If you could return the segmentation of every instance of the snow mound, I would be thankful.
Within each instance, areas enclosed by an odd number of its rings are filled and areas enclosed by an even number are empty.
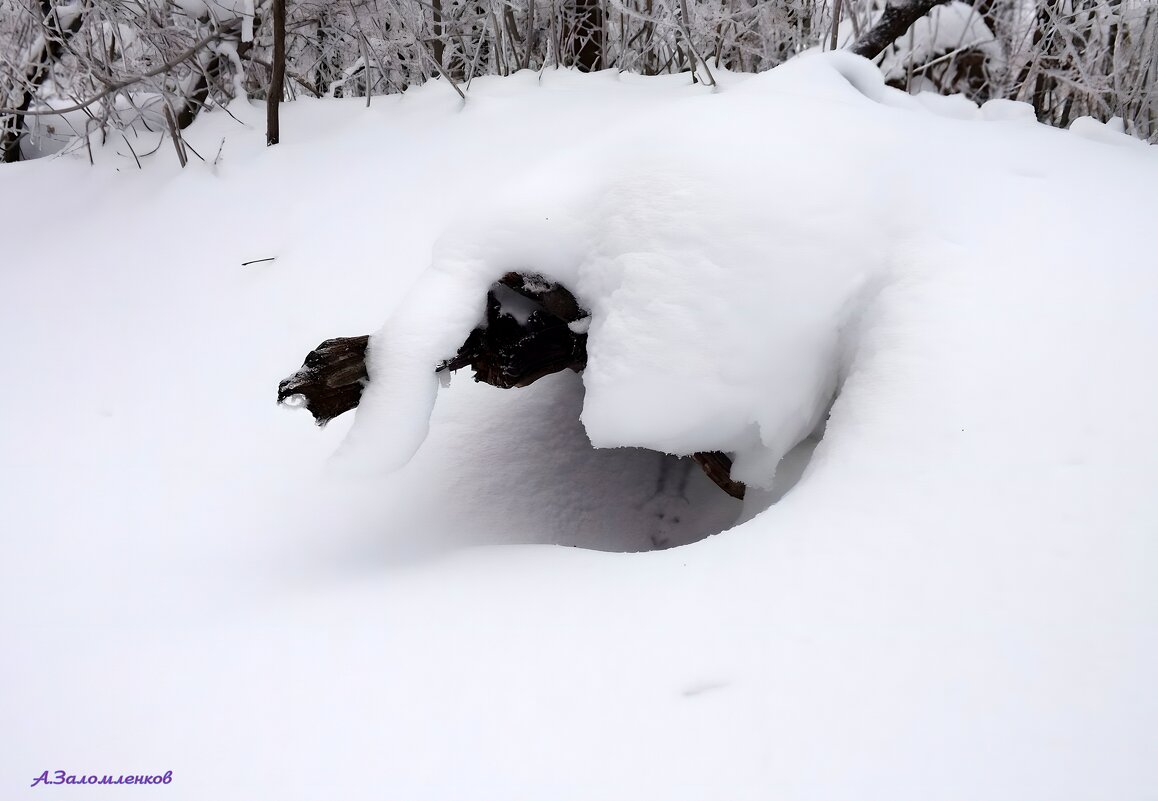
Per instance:
[[[386,99],[286,103],[282,144],[266,148],[258,105],[204,113],[185,133],[192,147],[220,157],[181,169],[170,148],[136,160],[121,139],[84,154],[0,167],[11,202],[1,217],[0,319],[10,391],[0,393],[0,541],[0,703],[8,736],[0,753],[3,799],[44,798],[37,775],[174,772],[172,785],[133,789],[131,799],[431,799],[831,800],[1153,801],[1158,661],[1158,385],[1152,368],[1158,333],[1153,221],[1158,218],[1158,149],[1114,146],[1025,121],[1015,105],[959,121],[885,88],[870,64],[841,56],[800,59],[759,77],[718,74],[720,93],[670,78],[555,72],[475,79],[467,104],[439,81]],[[508,392],[461,379],[437,391],[428,372],[476,319],[488,281],[508,267],[565,277],[592,309],[593,368]],[[356,481],[318,471],[350,420],[321,429],[274,406],[276,382],[324,337],[366,332],[387,319],[372,353],[376,378],[347,447],[366,459],[410,463],[388,476]],[[579,417],[594,438],[685,446],[752,434],[753,464],[826,402],[829,381],[838,393],[818,445],[810,438],[780,463],[775,487],[742,510],[690,464],[640,449],[591,449]],[[445,541],[455,552],[409,550],[409,542]],[[560,156],[590,129],[604,139]]]
[[[981,164],[986,144],[969,141],[972,121],[1021,119],[1021,104],[977,105],[959,96],[908,95],[886,86],[879,70],[863,59],[839,53],[805,56],[728,91],[697,98],[572,152],[507,191],[488,214],[453,223],[435,248],[432,265],[372,341],[369,359],[371,382],[338,462],[392,470],[408,462],[425,438],[438,386],[430,366],[451,357],[480,319],[487,287],[507,270],[538,273],[568,286],[591,313],[582,421],[595,447],[637,446],[678,455],[717,449],[735,454],[734,475],[752,486],[770,488],[781,458],[822,424],[844,371],[858,350],[857,326],[873,296],[892,280],[898,253],[911,251],[915,235],[952,237],[953,220],[937,221],[928,211],[948,187],[960,184],[960,162]],[[951,122],[928,121],[949,144],[931,148],[924,126],[900,124],[914,112]],[[849,146],[848,131],[856,129],[856,147]]]
[[[1145,142],[1126,133],[1124,121],[1116,116],[1105,123],[1088,116],[1076,118],[1071,124],[1069,130],[1076,135],[1089,140],[1110,145],[1143,149],[1152,147]]]
[[[1037,123],[1036,114],[1031,104],[1007,99],[991,99],[981,105],[980,110],[983,118],[988,121],[1015,121]]]
[[[849,347],[848,324],[888,263],[890,205],[875,202],[886,176],[841,145],[843,108],[820,101],[791,99],[784,90],[811,79],[819,84],[839,78],[820,95],[848,95],[850,73],[860,93],[883,94],[879,74],[867,61],[813,58],[792,80],[749,81],[758,86],[704,98],[637,129],[619,133],[557,163],[513,190],[487,219],[457,224],[436,246],[432,266],[373,340],[369,361],[371,380],[342,456],[393,468],[404,465],[421,443],[438,386],[429,366],[450,357],[480,319],[487,286],[508,270],[540,273],[569,287],[592,314],[582,420],[596,447],[640,446],[676,455],[717,449],[737,453],[735,475],[754,485],[770,487],[779,459],[822,422]],[[796,157],[802,152],[831,152],[848,179],[837,186],[816,179],[813,162]],[[730,144],[737,137],[752,137],[775,130],[777,149],[753,163],[750,151]],[[796,117],[795,103],[821,116],[816,127],[785,126],[785,114]],[[678,139],[654,141],[656,128],[681,131]]]

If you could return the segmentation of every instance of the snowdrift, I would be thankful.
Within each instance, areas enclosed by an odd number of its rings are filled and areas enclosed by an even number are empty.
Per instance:
[[[717,94],[675,79],[561,73],[476,81],[467,105],[439,83],[381,102],[299,102],[287,106],[281,146],[264,149],[259,108],[205,115],[188,134],[198,151],[218,158],[179,172],[161,150],[141,171],[112,145],[85,158],[6,166],[0,308],[9,383],[0,400],[5,554],[0,575],[6,746],[0,754],[4,798],[43,794],[37,775],[172,774],[171,785],[132,788],[135,798],[705,799],[1146,799],[1158,785],[1153,732],[1158,716],[1158,494],[1158,385],[1149,370],[1158,338],[1154,150],[1089,120],[1066,132],[1037,126],[1020,106],[897,94],[857,59],[811,56],[756,77],[721,75]],[[487,285],[506,269],[533,269],[566,283],[592,310],[588,370],[505,393],[459,379],[440,391],[430,371],[477,323]],[[323,337],[367,331],[385,322],[372,346],[372,382],[352,427],[341,419],[322,432],[272,404],[277,380]],[[738,508],[685,464],[639,447],[679,454],[708,447],[735,450],[746,479],[769,488]],[[370,477],[320,468],[335,448],[340,466],[396,468]],[[823,424],[813,455],[779,457]],[[92,798],[123,798],[128,789],[95,786]],[[601,132],[577,146],[574,130]]]
[[[838,71],[805,69],[803,81],[789,68],[764,75],[732,93],[699,98],[576,152],[511,189],[493,212],[458,223],[436,247],[433,265],[371,345],[371,381],[345,452],[393,466],[404,464],[421,442],[437,386],[429,366],[450,358],[480,317],[486,287],[507,271],[536,272],[572,288],[592,315],[582,421],[596,447],[638,446],[680,455],[713,450],[736,452],[735,477],[769,489],[780,459],[821,424],[833,394],[839,367],[851,344],[841,336],[879,285],[888,264],[893,216],[912,220],[909,170],[891,177],[885,165],[903,165],[904,140],[886,140],[887,123],[873,113],[878,107]],[[884,143],[878,159],[867,161],[843,147],[845,103],[861,106],[860,137]],[[873,65],[851,58],[833,62],[881,95],[884,85]],[[770,101],[781,83],[794,83],[810,95],[796,107]],[[776,144],[758,155],[730,144],[730,139],[767,137]],[[840,183],[817,177],[814,157],[829,154]],[[784,125],[805,112],[814,112],[817,128]],[[897,200],[881,203],[878,187],[892,183]],[[656,131],[679,131],[679,137],[656,137]]]

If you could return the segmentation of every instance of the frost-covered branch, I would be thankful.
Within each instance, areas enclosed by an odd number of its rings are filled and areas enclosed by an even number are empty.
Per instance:
[[[874,60],[892,43],[906,33],[915,22],[926,15],[934,8],[949,1],[947,0],[889,0],[880,18],[873,27],[863,33],[848,50],[853,53]]]
[[[42,85],[50,76],[52,67],[63,51],[68,39],[78,32],[83,20],[81,3],[55,5],[47,0],[41,0],[42,19],[40,26],[41,31],[23,65],[19,92],[20,99],[13,108],[0,107],[0,113],[13,115],[4,120],[0,133],[0,161],[8,163],[19,161],[21,157],[20,141],[24,130],[24,118],[35,114],[28,111]],[[6,101],[10,96],[6,91],[2,96]]]
[[[125,79],[111,83],[103,90],[85,100],[71,106],[34,111],[22,111],[0,107],[0,113],[19,114],[26,116],[48,116],[59,115],[87,109],[107,97],[148,79],[168,72],[178,65],[187,61],[198,53],[210,43],[218,39],[218,34],[210,34],[174,58],[144,73]]]
[[[1064,127],[1080,116],[1121,117],[1126,131],[1158,141],[1158,0],[814,0],[691,2],[680,0],[310,0],[285,3],[284,67],[290,101],[297,86],[326,97],[363,97],[400,92],[440,76],[465,96],[474,77],[562,67],[589,70],[608,68],[648,75],[692,72],[711,84],[715,72],[763,72],[803,52],[827,47],[831,37],[854,53],[878,60],[889,84],[902,90],[963,94],[977,103],[1000,97],[1030,102],[1041,120]],[[125,131],[138,124],[164,129],[161,106],[171,104],[181,129],[213,101],[222,106],[232,98],[275,99],[276,40],[271,0],[182,0],[172,3],[161,0],[82,0],[54,5],[52,0],[0,0],[0,88],[4,152],[47,153],[46,140],[62,141],[60,131]],[[207,42],[195,56],[183,51],[195,39]],[[58,121],[32,123],[33,118],[60,116]],[[113,94],[118,103],[97,104]]]

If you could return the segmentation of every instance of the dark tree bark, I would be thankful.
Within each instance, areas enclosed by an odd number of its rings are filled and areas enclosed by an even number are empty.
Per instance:
[[[741,500],[745,497],[746,485],[731,478],[732,459],[725,454],[720,452],[697,452],[692,457],[708,477],[730,496]]]
[[[603,69],[603,44],[604,18],[601,0],[573,0],[572,5],[573,20],[566,41],[567,55],[572,65],[585,73]]]
[[[889,0],[882,16],[874,26],[862,34],[854,43],[849,50],[853,53],[869,59],[875,59],[893,42],[908,31],[912,24],[935,8],[949,0]]]
[[[525,387],[547,375],[567,369],[582,370],[586,364],[586,334],[573,332],[569,325],[587,316],[571,293],[560,285],[535,276],[507,273],[488,291],[486,319],[471,332],[454,357],[431,367],[436,372],[472,367],[476,380],[501,388]],[[308,354],[301,369],[280,383],[277,402],[306,406],[320,426],[357,406],[368,377],[365,359],[369,336],[328,339]],[[503,309],[514,295],[533,306],[522,321]]]
[[[225,68],[223,57],[214,53],[205,62],[188,94],[180,105],[180,110],[176,118],[176,126],[178,130],[184,130],[191,126],[208,101],[212,84],[219,80]],[[243,55],[244,51],[239,48],[239,55]]]
[[[37,92],[51,74],[52,65],[58,60],[69,38],[79,31],[83,22],[84,6],[77,10],[67,26],[61,26],[57,6],[52,0],[41,0],[42,26],[43,43],[40,49],[34,54],[25,68],[24,85],[18,101],[12,106],[20,112],[7,116],[0,127],[0,162],[13,163],[21,160],[20,141],[24,132],[24,112],[29,109]],[[0,93],[0,106],[6,105]]]
[[[589,316],[567,289],[539,276],[509,273],[494,284],[488,294],[485,320],[470,333],[454,357],[432,368],[437,372],[471,367],[476,380],[501,388],[525,387],[547,375],[570,369],[579,372],[587,366],[586,333],[573,331],[572,324]],[[301,369],[278,384],[278,403],[308,408],[319,426],[357,406],[369,377],[365,361],[369,336],[328,339],[308,354]],[[730,478],[731,458],[720,452],[704,452],[692,456],[708,477],[732,497],[744,498],[745,485]],[[512,300],[523,307],[518,316],[507,311]]]
[[[366,365],[366,352],[369,335],[330,339],[323,342],[307,355],[302,368],[279,384],[278,402],[306,406],[318,425],[324,425],[332,419],[358,406],[368,375]],[[301,403],[292,400],[301,397]]]
[[[500,291],[488,292],[485,326],[475,327],[454,358],[438,366],[438,371],[472,367],[476,380],[504,389],[528,386],[544,376],[567,369],[581,371],[586,365],[586,334],[572,332],[568,324],[580,318],[567,319],[551,312],[545,305],[532,311],[522,323],[512,315],[504,312]]]
[[[442,4],[441,0],[432,0],[431,6],[432,18],[432,50],[434,58],[440,68],[445,67],[445,43],[443,39],[443,23]]]
[[[267,146],[276,145],[280,140],[279,117],[279,105],[283,98],[286,59],[285,44],[286,29],[285,25],[286,19],[285,0],[273,0],[272,5],[273,26],[274,32],[270,83],[267,93]]]

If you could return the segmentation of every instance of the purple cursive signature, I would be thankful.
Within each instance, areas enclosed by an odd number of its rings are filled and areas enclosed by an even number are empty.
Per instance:
[[[74,785],[120,785],[143,784],[169,784],[172,780],[172,770],[158,775],[138,775],[134,774],[117,776],[107,775],[99,776],[95,774],[85,775],[68,774],[62,770],[57,770],[51,779],[47,770],[34,779],[31,787],[35,787],[40,784],[53,785],[69,784]]]

